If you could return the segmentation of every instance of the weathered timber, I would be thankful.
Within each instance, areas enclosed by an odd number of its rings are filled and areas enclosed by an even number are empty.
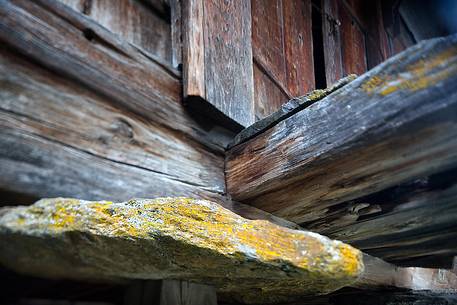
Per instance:
[[[212,285],[224,293],[233,292],[240,301],[251,303],[273,302],[289,296],[330,292],[355,282],[364,269],[361,252],[345,244],[310,232],[287,229],[265,221],[249,221],[210,201],[181,198],[137,199],[122,203],[114,203],[106,201],[92,202],[73,199],[42,199],[30,207],[3,208],[0,213],[0,244],[2,248],[0,260],[3,265],[22,273],[58,278],[113,280],[134,279],[183,279]]]
[[[301,96],[315,88],[314,79],[313,52],[311,5],[311,1],[294,0],[286,1],[275,0],[269,1],[253,0],[251,12],[252,20],[252,45],[254,68],[254,99],[256,120],[262,119],[278,110],[285,101],[295,96]]]
[[[242,126],[246,127],[254,123],[253,76],[253,71],[251,37],[251,8],[250,1],[204,0],[204,33],[205,77],[206,99],[217,109]]]
[[[171,69],[134,46],[119,40],[118,37],[88,18],[63,4],[52,0],[25,1],[21,0],[14,1],[4,0],[0,6],[0,41],[49,69],[76,80],[98,93],[106,96],[118,105],[147,119],[181,134],[182,138],[188,136],[213,149],[222,151],[222,143],[210,136],[213,131],[211,126],[201,124],[189,115],[181,103],[181,89],[177,71]]]
[[[291,228],[295,225],[252,207],[226,200],[222,195],[224,191],[223,156],[210,152],[202,145],[159,124],[147,122],[139,116],[111,104],[109,100],[70,80],[62,78],[0,47],[0,165],[1,171],[0,188],[38,197],[70,196],[85,199],[97,199],[126,200],[133,197],[164,196],[189,196],[216,200],[246,218],[267,219]]]
[[[217,300],[216,291],[213,287],[196,283],[192,283],[187,281],[171,280],[164,280],[162,284],[162,289],[160,295],[160,305],[217,305]]]
[[[194,97],[206,98],[206,91],[205,87],[204,50],[203,3],[201,0],[189,0],[183,2],[182,13],[183,39],[183,93],[185,98]]]
[[[171,26],[168,20],[169,16],[159,16],[166,13],[150,9],[151,6],[145,5],[145,1],[131,0],[122,0],[113,2],[109,0],[90,0],[83,11],[89,17],[115,34],[119,35],[122,40],[134,44],[139,47],[170,65],[172,62]],[[160,1],[150,1],[154,3]]]
[[[192,0],[185,2],[183,8],[183,17],[184,39],[183,43],[184,93],[189,106],[206,112],[210,116],[224,121],[235,130],[239,130],[250,125],[254,122],[253,75],[252,58],[250,1]]]
[[[292,99],[282,105],[280,109],[274,112],[268,116],[246,128],[235,136],[232,142],[227,146],[230,148],[245,142],[254,137],[269,129],[291,116],[323,98],[347,84],[356,78],[356,75],[350,75],[341,79],[329,88],[313,90],[313,91],[303,96]]]
[[[449,168],[457,163],[457,130],[456,126],[457,96],[457,35],[426,41],[390,59],[346,86],[283,121],[252,139],[231,149],[226,159],[226,177],[228,192],[235,200],[243,201],[297,223],[301,223],[319,219],[328,208],[338,203],[360,197],[420,176],[434,173]]]
[[[457,169],[425,177],[360,198],[331,207],[326,212],[319,220],[302,224],[305,228],[324,235],[347,242],[369,254],[397,264],[409,266],[443,267],[451,268],[453,258],[457,253],[457,232],[456,228],[457,218],[457,184],[455,180]]]
[[[341,31],[340,27],[341,25],[338,19],[338,5],[337,1],[331,0],[322,0],[322,23],[323,45],[325,68],[326,82],[328,86],[333,84],[343,77],[343,69],[341,49]]]

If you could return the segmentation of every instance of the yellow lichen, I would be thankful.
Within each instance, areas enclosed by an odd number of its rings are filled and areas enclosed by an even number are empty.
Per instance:
[[[383,96],[388,95],[399,90],[404,90],[415,91],[425,89],[457,73],[457,65],[453,59],[457,53],[457,47],[452,47],[433,55],[425,59],[421,59],[414,63],[409,65],[402,72],[392,75],[386,75],[382,74],[376,75],[366,81],[360,88],[369,94],[378,93]],[[436,72],[435,70],[441,67],[446,68]]]

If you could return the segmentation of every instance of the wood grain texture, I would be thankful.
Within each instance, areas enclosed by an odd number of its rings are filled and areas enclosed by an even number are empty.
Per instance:
[[[350,10],[349,4],[344,1],[337,1],[338,5],[339,19],[341,23],[341,37],[342,59],[344,75],[352,74],[352,73],[360,75],[367,71],[366,49],[365,42],[365,36],[362,29],[357,21],[356,16],[357,16],[354,10]]]
[[[457,107],[457,35],[424,42],[390,59],[353,82],[247,142],[234,147],[228,153],[226,160],[226,177],[228,193],[236,200],[243,201],[297,223],[315,220],[325,214],[326,209],[338,203],[366,195],[422,175],[431,174],[450,167],[457,162],[457,144],[455,115]]]
[[[167,68],[130,44],[122,42],[114,35],[88,18],[55,1],[49,0],[41,0],[33,2],[17,0],[19,1],[4,1],[0,9],[1,18],[0,25],[0,40],[48,68],[80,82],[91,89],[106,96],[117,105],[186,136],[193,138],[213,149],[223,151],[223,144],[218,140],[213,139],[208,135],[213,132],[211,125],[204,125],[195,120],[182,106],[180,97],[181,87],[176,71]]]
[[[341,49],[341,41],[340,24],[337,23],[338,17],[338,6],[336,1],[332,0],[322,0],[322,6],[323,14],[322,18],[323,44],[325,67],[326,82],[328,86],[336,82],[343,77],[343,67]]]
[[[457,255],[457,232],[456,228],[457,218],[457,186],[455,181],[456,169],[442,173],[425,177],[367,196],[343,203],[328,209],[324,216],[314,222],[302,224],[306,228],[349,243],[363,250],[367,253],[401,265],[412,266],[421,266],[437,268],[451,268],[453,257]]]
[[[252,40],[253,56],[271,75],[274,80],[280,85],[286,87],[286,66],[284,48],[284,21],[282,0],[276,0],[267,1],[259,0],[252,0]],[[294,0],[290,2],[295,2]]]
[[[254,123],[253,73],[251,34],[251,8],[250,1],[236,1],[208,0],[204,2],[205,62],[205,79],[206,99],[217,109],[241,126],[246,127]]]
[[[254,63],[254,91],[255,113],[255,117],[256,121],[263,119],[269,115],[270,115],[279,109],[283,103],[290,99],[278,86],[265,72],[265,70],[261,69],[255,61]]]
[[[163,280],[162,283],[162,287],[160,297],[160,305],[217,305],[217,300],[216,291],[213,287],[196,283],[192,283],[187,281],[169,280]]]
[[[194,96],[197,97],[206,98],[205,76],[204,31],[204,26],[203,21],[204,19],[203,4],[202,0],[190,0],[182,2],[183,6],[182,10],[183,14],[183,93],[185,98]]]
[[[282,1],[283,7],[284,29],[284,49],[286,74],[287,86],[288,90],[294,97],[303,95],[315,89],[313,54],[312,24],[311,15],[311,0],[297,0]]]
[[[169,0],[170,4],[170,10],[171,30],[172,66],[177,69],[179,68],[182,69],[182,47],[183,49],[182,40],[182,34],[183,36],[182,29],[183,26],[182,21],[182,4],[181,0]]]
[[[172,60],[171,29],[171,24],[156,14],[139,0],[124,0],[120,1],[102,0],[91,0],[87,15],[99,24],[116,34],[123,40],[136,45],[171,65]]]

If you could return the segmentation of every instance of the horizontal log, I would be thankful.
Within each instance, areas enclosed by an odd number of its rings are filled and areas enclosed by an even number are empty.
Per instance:
[[[457,123],[455,119],[457,108],[457,34],[449,37],[425,41],[388,60],[364,75],[316,103],[290,117],[252,139],[229,150],[226,160],[226,177],[228,193],[236,200],[246,202],[264,210],[297,223],[301,223],[318,220],[331,206],[372,193],[417,177],[438,172],[457,164]]]
[[[348,243],[372,255],[397,264],[412,266],[442,267],[451,268],[453,256],[457,256],[457,232],[456,228],[457,218],[457,184],[455,180],[457,170],[452,170],[421,178],[411,182],[387,189],[377,193],[337,205],[326,211],[325,215],[318,220],[303,225],[308,229]]]
[[[147,122],[141,117],[114,105],[106,97],[95,94],[90,90],[73,81],[61,77],[4,48],[0,48],[0,131],[0,165],[2,174],[0,178],[0,189],[38,197],[67,196],[93,200],[106,199],[121,201],[134,197],[163,196],[189,196],[215,200],[231,210],[250,219],[266,219],[287,227],[296,227],[296,225],[250,206],[227,200],[222,194],[224,190],[223,163],[222,155],[208,151],[204,145],[154,122]],[[18,204],[13,201],[7,203]]]
[[[211,136],[215,129],[209,124],[202,124],[191,116],[181,104],[181,88],[179,76],[176,71],[132,45],[119,40],[117,36],[82,14],[54,0],[29,1],[25,0],[3,0],[0,9],[0,41],[34,61],[59,74],[76,80],[96,92],[104,95],[118,105],[151,121],[177,132],[183,137],[190,137],[214,150],[223,151],[223,143]]]
[[[190,280],[215,286],[223,293],[235,293],[242,302],[261,303],[295,295],[328,293],[355,282],[364,269],[361,252],[345,244],[310,232],[287,229],[265,221],[249,221],[210,201],[183,198],[135,199],[120,204],[106,201],[92,202],[73,199],[42,199],[30,207],[3,208],[0,212],[0,262],[5,266],[22,273],[45,277],[100,280],[151,279],[179,279]]]

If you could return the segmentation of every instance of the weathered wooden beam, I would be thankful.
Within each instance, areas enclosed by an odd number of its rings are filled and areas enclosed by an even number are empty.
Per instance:
[[[29,207],[3,208],[0,214],[0,263],[21,273],[57,278],[104,280],[147,279],[181,279],[214,285],[223,293],[235,293],[243,302],[260,303],[298,295],[330,292],[355,282],[364,269],[361,252],[345,244],[310,232],[287,229],[265,221],[249,221],[210,201],[196,200],[184,198],[166,198],[151,200],[132,200],[122,203],[114,203],[106,201],[92,202],[71,199],[58,198],[41,200]]]
[[[95,93],[70,79],[55,74],[4,48],[0,48],[0,166],[2,174],[0,178],[0,189],[12,191],[37,197],[47,197],[66,196],[92,200],[105,199],[120,201],[134,197],[189,196],[200,198],[209,198],[249,219],[268,219],[286,226],[296,226],[253,207],[226,200],[224,196],[223,156],[212,152],[196,141],[155,122],[147,122],[140,116],[119,107],[108,98]],[[14,205],[18,202],[6,202]]]
[[[297,223],[301,223],[319,219],[330,206],[369,194],[419,176],[438,172],[457,164],[457,123],[455,119],[457,108],[457,35],[423,42],[390,59],[341,89],[280,123],[252,139],[229,150],[226,160],[226,177],[228,192],[235,200],[243,201]]]
[[[190,0],[184,2],[183,11],[183,20],[184,36],[183,45],[184,95],[189,106],[205,112],[210,116],[223,121],[237,131],[252,124],[255,120],[254,114],[252,49],[251,44],[251,9],[250,1]]]
[[[214,132],[208,123],[202,124],[190,115],[181,103],[181,87],[178,71],[169,67],[156,58],[153,58],[138,48],[121,40],[115,35],[86,16],[55,0],[39,0],[35,1],[19,0],[2,0],[0,7],[0,40],[3,44],[24,55],[35,62],[66,77],[74,79],[94,91],[107,97],[121,107],[139,115],[154,123],[168,128],[184,137],[189,137],[215,150],[223,152],[223,144],[209,134]]]
[[[457,232],[456,228],[457,218],[457,181],[455,181],[457,170],[452,170],[425,177],[360,198],[339,204],[329,209],[318,220],[302,225],[308,229],[348,243],[372,255],[397,264],[409,266],[445,267],[451,268],[453,258],[457,253]]]

